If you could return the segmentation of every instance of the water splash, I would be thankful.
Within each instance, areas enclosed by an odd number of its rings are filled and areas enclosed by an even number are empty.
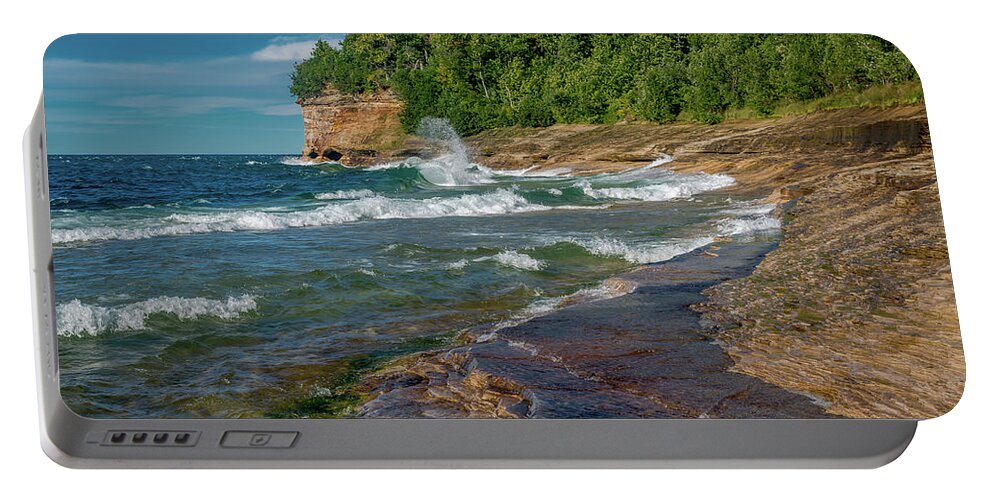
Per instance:
[[[471,151],[451,125],[447,118],[425,117],[421,121],[415,133],[429,143],[435,155],[429,159],[411,158],[396,166],[416,168],[424,179],[430,183],[439,186],[466,186],[495,183],[494,172],[483,166],[471,162]]]
[[[470,151],[457,132],[453,128],[448,119],[433,117],[424,117],[420,122],[416,130],[416,134],[428,141],[445,152],[442,156],[454,167],[460,167],[464,169],[470,167]]]

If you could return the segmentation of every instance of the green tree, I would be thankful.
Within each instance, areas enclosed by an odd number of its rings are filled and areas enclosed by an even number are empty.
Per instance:
[[[412,131],[424,116],[447,117],[459,132],[467,135],[484,129],[511,125],[544,126],[556,123],[609,123],[621,120],[645,120],[664,124],[682,116],[709,123],[721,122],[730,109],[750,109],[761,115],[771,114],[780,104],[806,101],[833,93],[862,90],[870,85],[891,85],[918,78],[908,60],[890,42],[869,35],[642,34],[638,35],[584,34],[364,34],[346,36],[338,47],[319,41],[308,59],[295,65],[289,90],[299,98],[314,96],[330,86],[341,92],[357,93],[387,89],[398,95],[405,105],[401,120],[405,128]]]

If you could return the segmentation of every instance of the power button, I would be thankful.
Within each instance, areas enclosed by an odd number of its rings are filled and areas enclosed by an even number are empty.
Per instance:
[[[277,432],[255,431],[227,431],[223,436],[220,444],[222,447],[235,448],[288,448],[293,446],[299,433],[297,432]]]

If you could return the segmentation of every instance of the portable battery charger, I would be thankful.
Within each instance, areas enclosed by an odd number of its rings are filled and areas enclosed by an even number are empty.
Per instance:
[[[69,35],[53,42],[45,56],[44,97],[24,139],[36,348],[43,450],[59,464],[76,467],[877,467],[899,457],[914,435],[917,422],[949,412],[963,392],[965,368],[922,87],[917,72],[895,45],[874,36],[854,34],[329,34],[321,35]]]

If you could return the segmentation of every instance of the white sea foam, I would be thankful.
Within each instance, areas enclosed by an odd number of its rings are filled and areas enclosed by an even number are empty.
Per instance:
[[[429,160],[423,160],[419,158],[411,158],[405,164],[416,168],[424,179],[435,186],[466,186],[486,184],[491,184],[497,182],[492,171],[484,166],[470,163],[463,157],[453,153]]]
[[[604,282],[597,286],[581,289],[571,294],[559,297],[541,298],[536,300],[523,309],[514,314],[511,318],[497,323],[488,333],[478,336],[475,342],[485,342],[494,339],[500,330],[516,326],[536,318],[541,317],[569,305],[573,305],[598,301],[618,297],[629,293],[629,291],[618,287],[609,286]]]
[[[779,219],[768,215],[764,215],[759,217],[745,219],[743,218],[725,219],[717,222],[718,229],[723,236],[728,236],[741,235],[776,230],[780,228],[781,224]]]
[[[771,213],[777,205],[771,204],[739,203],[738,205],[728,209],[722,210],[721,213],[730,215],[747,216],[752,216],[765,215]]]
[[[678,240],[636,244],[629,244],[616,239],[606,238],[580,239],[572,239],[566,240],[581,246],[594,255],[620,258],[636,264],[646,264],[666,261],[704,246],[714,241],[713,237],[704,236],[702,237]]]
[[[481,194],[466,194],[452,198],[398,199],[374,196],[303,211],[279,212],[252,210],[230,210],[173,214],[160,219],[130,222],[128,226],[93,226],[69,229],[53,229],[52,236],[54,244],[107,240],[130,240],[164,236],[240,231],[266,231],[297,227],[326,226],[371,219],[412,219],[495,215],[581,207],[549,207],[532,203],[507,188]]]
[[[368,189],[354,189],[350,190],[340,190],[332,192],[323,193],[319,193],[314,196],[316,199],[323,200],[359,199],[376,196],[376,193]]]
[[[460,270],[464,268],[468,265],[468,261],[464,259],[459,260],[451,263],[447,265],[447,269],[452,270]]]
[[[644,168],[649,168],[647,169],[653,168],[672,162],[674,158],[671,156],[663,153],[660,157],[651,162]]]
[[[560,306],[567,296],[558,297],[541,298],[534,301],[526,307],[516,316],[519,318],[532,318],[541,316],[553,311]]]
[[[664,201],[681,198],[690,198],[696,194],[726,187],[736,184],[734,178],[724,174],[713,174],[699,173],[681,174],[660,167],[674,160],[670,155],[664,155],[644,166],[612,174],[602,174],[579,180],[576,184],[587,196],[598,199],[635,200],[648,201]]]
[[[564,296],[538,299],[524,309],[525,316],[535,317],[543,315],[562,307],[565,304],[576,304],[592,302],[616,297],[624,295],[629,292],[619,287],[609,286],[605,282],[595,286],[581,289],[571,294]]]
[[[584,179],[577,184],[587,196],[597,199],[631,200],[652,201],[666,201],[681,198],[688,198],[696,194],[733,185],[735,181],[732,177],[722,174],[689,174],[687,175],[672,175],[656,180],[645,180],[646,184],[634,186],[604,187],[594,187],[589,180]]]
[[[483,257],[473,260],[477,262],[492,260],[504,266],[529,271],[536,271],[542,269],[545,263],[526,254],[520,253],[513,250],[506,250],[493,256]]]
[[[644,172],[666,164],[671,162],[675,159],[671,156],[663,153],[659,158],[657,158],[646,165],[641,167],[637,167],[623,171],[619,174],[614,174],[621,176],[629,176]]]
[[[581,246],[594,255],[620,258],[636,264],[643,264],[663,262],[703,247],[715,241],[719,237],[738,236],[780,229],[780,221],[775,217],[764,215],[759,217],[745,218],[728,218],[716,222],[716,234],[675,240],[641,243],[630,243],[612,238],[570,238],[565,241]]]
[[[257,306],[255,296],[243,295],[222,300],[209,299],[200,297],[187,298],[179,297],[160,297],[116,307],[106,307],[84,304],[77,299],[56,306],[57,332],[59,336],[85,336],[103,333],[142,330],[146,328],[145,321],[152,314],[168,314],[183,320],[196,319],[202,317],[214,317],[222,319],[234,319],[247,312],[255,310]]]
[[[363,168],[367,171],[379,171],[393,169],[397,168],[401,168],[405,166],[405,162],[401,161],[391,162],[371,165]]]
[[[412,157],[400,162],[385,163],[371,166],[365,169],[369,171],[377,171],[401,168],[412,168],[418,170],[422,178],[432,185],[446,187],[486,185],[496,183],[493,171],[484,166],[468,162],[465,158],[452,154],[446,154],[429,160],[416,157]]]
[[[560,196],[563,194],[561,190],[554,188],[550,188],[546,190],[548,193],[553,195],[556,196]]]
[[[300,157],[291,156],[287,156],[280,159],[280,163],[284,165],[291,166],[312,166],[326,164],[331,164],[336,163],[331,161],[315,161],[307,159]]]
[[[533,166],[524,169],[512,170],[504,170],[492,171],[496,175],[511,177],[538,178],[545,178],[570,176],[572,169],[568,167],[562,167],[546,169],[538,169],[538,167]]]

